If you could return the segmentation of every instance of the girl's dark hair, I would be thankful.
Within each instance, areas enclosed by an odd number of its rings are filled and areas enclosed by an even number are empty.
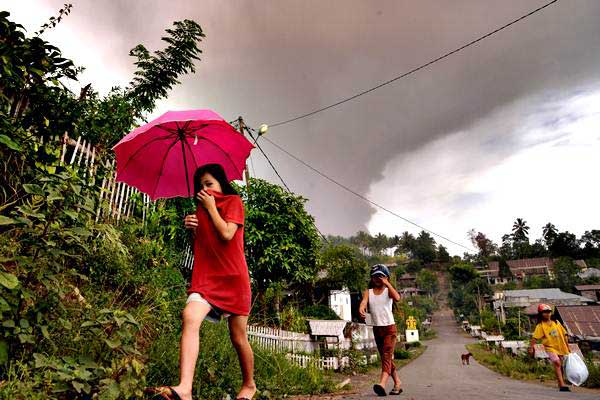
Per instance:
[[[538,324],[542,322],[543,320],[542,313],[540,312],[538,312],[537,317],[537,322]],[[550,319],[550,320],[557,321],[557,317],[555,312],[552,312]]]
[[[208,164],[198,168],[194,175],[194,198],[197,193],[201,191],[202,185],[201,179],[204,174],[208,173],[214,177],[219,183],[221,187],[223,194],[228,195],[236,195],[237,193],[233,187],[228,180],[222,166],[218,164]]]

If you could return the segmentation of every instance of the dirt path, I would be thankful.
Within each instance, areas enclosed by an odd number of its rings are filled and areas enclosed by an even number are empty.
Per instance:
[[[574,388],[574,393],[560,393],[556,388],[534,383],[529,383],[511,379],[498,374],[472,360],[470,366],[461,366],[460,355],[466,351],[465,345],[475,341],[464,336],[455,324],[450,311],[446,309],[437,313],[434,318],[435,331],[439,334],[437,338],[427,343],[428,347],[424,354],[399,371],[403,384],[404,392],[401,396],[392,398],[423,400],[421,399],[442,400],[485,399],[536,400],[571,399],[600,399],[600,392]],[[371,389],[372,384],[361,380],[356,394],[331,397],[337,399],[361,399],[376,398]]]

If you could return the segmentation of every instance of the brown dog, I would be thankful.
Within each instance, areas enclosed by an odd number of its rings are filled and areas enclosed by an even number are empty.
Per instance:
[[[472,355],[469,351],[469,353],[463,354],[461,356],[461,361],[462,365],[470,365],[469,360]]]

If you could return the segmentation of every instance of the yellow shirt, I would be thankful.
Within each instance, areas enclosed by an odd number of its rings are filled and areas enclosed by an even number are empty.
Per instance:
[[[533,339],[541,339],[546,351],[561,355],[565,355],[570,353],[566,339],[566,330],[558,321],[551,321],[548,323],[542,322],[538,323],[533,334]]]

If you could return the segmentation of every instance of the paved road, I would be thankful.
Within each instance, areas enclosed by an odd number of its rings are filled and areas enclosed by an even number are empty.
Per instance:
[[[495,373],[471,359],[471,365],[463,367],[460,363],[460,355],[465,352],[465,344],[474,342],[460,333],[449,310],[438,312],[434,318],[435,328],[438,334],[437,338],[427,343],[428,347],[424,354],[416,360],[400,370],[400,375],[403,382],[404,393],[397,399],[434,400],[492,399],[529,400],[577,399],[600,399],[600,392],[591,393],[589,390],[582,394],[581,389],[575,388],[575,393],[558,392],[556,388],[511,379]],[[369,387],[363,387],[358,395],[339,397],[346,399],[355,399],[376,398]]]

